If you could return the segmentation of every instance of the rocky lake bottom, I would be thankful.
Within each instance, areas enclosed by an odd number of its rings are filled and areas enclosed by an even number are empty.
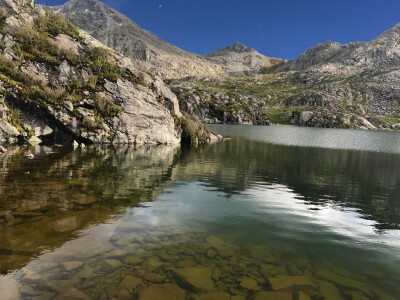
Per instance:
[[[195,148],[172,146],[150,147],[92,147],[74,150],[69,147],[10,147],[0,158],[0,285],[3,299],[99,299],[178,300],[182,299],[261,300],[328,300],[399,299],[400,291],[400,221],[399,184],[400,153],[389,149],[356,149],[358,131],[339,131],[337,138],[345,145],[347,140],[342,135],[352,134],[350,149],[335,149],[330,144],[323,148],[271,143],[271,139],[278,140],[288,128],[216,126],[212,130],[232,137],[232,140]],[[381,139],[381,146],[390,140],[396,144],[396,136],[372,131],[370,139]],[[327,133],[312,129],[304,133],[314,140]],[[261,129],[265,130],[268,140],[260,138]],[[247,137],[235,137],[241,133]]]
[[[104,240],[89,236],[66,245],[55,252],[44,255],[15,274],[19,282],[19,291],[25,298],[44,299],[181,299],[236,299],[283,299],[395,299],[399,288],[393,283],[398,279],[382,272],[365,269],[354,272],[328,261],[321,261],[286,254],[263,245],[251,245],[241,242],[230,236],[221,236],[187,232],[180,226],[175,225],[157,226],[150,228],[133,221],[123,221],[116,225],[103,225],[96,229],[102,231],[101,236]]]

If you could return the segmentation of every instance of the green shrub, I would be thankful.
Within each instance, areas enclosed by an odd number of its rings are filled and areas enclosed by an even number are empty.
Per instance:
[[[400,123],[400,116],[398,115],[388,115],[384,116],[380,115],[382,116],[377,116],[378,119],[382,121],[388,126],[392,126],[392,125]]]
[[[93,117],[85,116],[82,121],[81,128],[82,131],[92,131],[97,129],[101,129],[103,128],[99,119],[95,117]]]
[[[268,116],[272,124],[290,124],[290,116],[288,116],[284,110],[275,109],[271,109],[271,110],[262,111],[264,112],[261,114]]]
[[[210,133],[207,129],[204,124],[200,123],[197,119],[190,115],[186,113],[183,113],[183,115],[180,120],[180,124],[182,129],[182,142],[185,143],[196,143],[197,140],[200,143],[206,143],[208,138],[210,137]]]
[[[20,117],[21,111],[15,108],[9,107],[9,112],[10,112],[9,116],[9,120],[10,124],[14,126],[19,132],[24,132],[24,130],[21,125],[20,122]]]
[[[16,82],[17,85],[17,83],[21,83],[28,86],[33,85],[38,85],[42,84],[39,81],[35,80],[30,76],[26,74],[19,70],[15,63],[7,59],[2,55],[0,55],[0,74]]]
[[[109,50],[102,47],[95,47],[93,48],[85,47],[84,50],[88,64],[93,71],[96,76],[96,80],[102,80],[106,79],[114,82],[118,81],[116,80],[123,75],[120,69],[117,64],[113,61]]]
[[[0,7],[0,33],[3,33],[3,28],[5,24],[6,19],[8,15],[7,11],[4,7]]]
[[[18,32],[15,37],[17,42],[14,49],[22,62],[26,60],[31,60],[52,65],[59,65],[63,60],[67,60],[70,64],[76,66],[87,62],[80,56],[75,54],[74,52],[61,49],[50,39],[47,33],[41,32],[27,26],[23,26]]]
[[[39,32],[29,27],[24,26],[18,32],[15,37],[17,44],[15,48],[16,52],[22,59],[26,58],[36,60],[34,61],[42,62],[54,65],[58,65],[61,63],[62,51],[53,43],[50,40],[46,35]]]
[[[71,37],[76,40],[81,40],[79,33],[78,28],[76,27],[63,16],[52,11],[48,11],[45,15],[40,17],[36,18],[35,23],[35,29],[42,33],[47,33],[50,37],[54,37],[60,34],[65,34]]]
[[[6,84],[9,88],[13,88],[18,94],[18,98],[23,101],[28,102],[35,100],[40,102],[44,104],[53,104],[58,106],[64,101],[65,97],[65,92],[61,89],[54,89],[44,86],[42,82],[34,79],[30,76],[20,71],[15,63],[8,60],[2,55],[0,55],[0,77]]]
[[[95,101],[96,105],[96,110],[98,114],[104,118],[111,118],[116,116],[121,112],[121,108],[119,106],[115,104],[111,101],[102,97],[96,97]]]
[[[95,84],[89,82],[75,81],[70,81],[66,86],[66,91],[71,94],[74,94],[82,92],[85,90],[87,90],[91,92],[94,92],[99,91],[96,86]]]

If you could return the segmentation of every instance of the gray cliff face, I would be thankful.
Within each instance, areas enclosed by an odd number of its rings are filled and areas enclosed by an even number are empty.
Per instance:
[[[135,23],[124,15],[109,7],[105,4],[97,0],[72,0],[63,5],[48,8],[65,15],[72,23],[88,32],[97,39],[106,45],[136,60],[137,64],[166,79],[183,78],[188,76],[209,77],[224,76],[228,74],[236,74],[241,75],[245,72],[256,71],[263,67],[268,67],[282,60],[266,57],[253,50],[241,45],[236,45],[205,55],[193,54],[163,41],[150,32],[142,29]]]
[[[37,138],[49,141],[63,142],[75,140],[84,143],[164,144],[175,144],[180,142],[180,134],[172,115],[180,119],[181,115],[176,97],[159,77],[139,70],[130,59],[108,48],[85,32],[70,25],[63,17],[48,13],[33,1],[0,0],[1,7],[6,7],[8,15],[3,17],[0,32],[0,106],[0,144]],[[54,32],[52,25],[55,21],[61,24],[61,32]]]

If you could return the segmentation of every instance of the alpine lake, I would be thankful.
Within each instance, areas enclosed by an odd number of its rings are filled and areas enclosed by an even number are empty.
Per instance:
[[[391,300],[400,299],[400,132],[304,128],[288,126],[209,125],[212,131],[231,139],[197,147],[171,146],[144,147],[124,146],[92,146],[74,149],[70,146],[10,146],[0,159],[0,299],[91,299],[192,300]]]

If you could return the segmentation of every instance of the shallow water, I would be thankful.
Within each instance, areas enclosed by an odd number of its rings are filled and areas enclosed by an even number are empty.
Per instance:
[[[196,148],[181,148],[176,146],[146,147],[95,147],[74,150],[67,147],[12,148],[0,157],[0,262],[2,299],[242,299],[383,299],[400,299],[400,150],[392,146],[398,140],[398,133],[333,130],[331,139],[322,138],[330,131],[294,127],[212,126],[213,131],[233,136],[231,140]],[[34,159],[26,158],[27,153],[34,153]]]

